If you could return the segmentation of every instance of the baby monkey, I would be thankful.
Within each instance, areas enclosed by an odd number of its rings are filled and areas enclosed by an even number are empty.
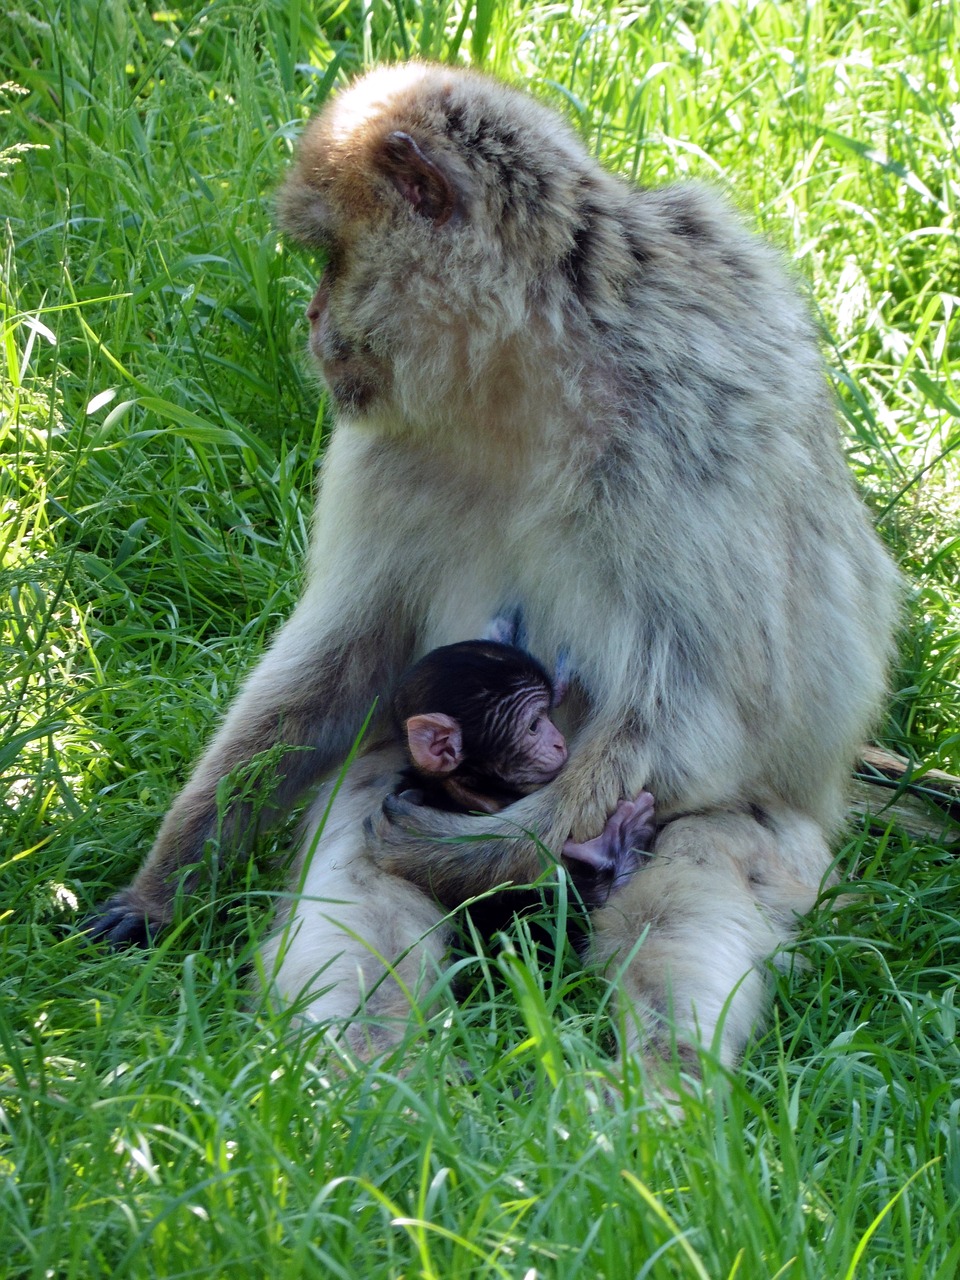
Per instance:
[[[392,708],[411,763],[406,776],[423,804],[450,811],[494,813],[552,781],[561,771],[569,755],[564,737],[550,716],[557,700],[554,683],[538,661],[517,646],[492,640],[475,640],[443,646],[428,653],[401,677]],[[608,893],[624,885],[639,865],[639,854],[646,851],[655,832],[654,797],[644,790],[633,801],[621,800],[599,835],[586,841],[565,840],[563,857],[610,881]]]

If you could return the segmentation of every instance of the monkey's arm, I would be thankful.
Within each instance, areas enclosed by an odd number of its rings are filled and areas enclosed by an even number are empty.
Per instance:
[[[630,730],[633,719],[625,715],[606,731],[594,724],[581,754],[578,750],[556,781],[489,817],[461,816],[412,804],[400,795],[390,795],[365,823],[369,852],[385,870],[412,881],[450,908],[505,883],[531,884],[560,856],[572,833],[579,847],[590,851],[586,857],[571,856],[568,866],[586,902],[591,905],[607,900],[611,880],[624,868],[618,843],[612,839],[602,848],[605,825],[624,797],[637,795],[646,776],[643,744]]]
[[[656,828],[654,797],[644,790],[632,801],[621,801],[599,835],[589,840],[578,842],[568,838],[563,847],[563,855],[568,862],[581,863],[606,877],[610,893],[615,893],[627,883],[640,864],[642,855],[651,847]]]
[[[411,642],[397,608],[392,608],[380,585],[352,583],[353,599],[344,599],[341,582],[314,583],[253,673],[167,814],[149,856],[130,885],[105,903],[84,925],[90,933],[115,945],[149,942],[152,934],[172,919],[175,894],[182,881],[186,889],[194,887],[207,840],[218,836],[222,848],[241,847],[256,826],[287,808],[300,793],[344,757],[377,695],[388,692],[396,673],[408,659]],[[266,751],[271,755],[258,763],[256,758]]]
[[[482,817],[452,813],[414,803],[401,793],[387,795],[381,806],[367,817],[364,827],[368,852],[383,870],[412,882],[450,909],[506,883],[521,885],[535,882],[555,858],[546,839],[542,843],[536,838],[550,812],[544,809],[544,797],[551,787],[526,797],[494,815]]]

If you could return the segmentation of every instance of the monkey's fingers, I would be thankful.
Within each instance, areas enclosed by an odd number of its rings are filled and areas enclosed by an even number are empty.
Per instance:
[[[615,865],[605,851],[600,837],[592,841],[576,842],[569,839],[562,848],[562,856],[566,859],[583,865],[598,873],[607,874],[611,872]]]
[[[653,794],[645,790],[641,790],[632,802],[637,812],[642,811],[652,813],[655,807],[655,800]]]
[[[551,788],[557,790],[558,810],[568,817],[567,833],[577,842],[588,843],[606,831],[606,824],[617,814],[621,804],[632,803],[622,799],[626,791],[621,778],[604,762],[602,768],[592,769],[586,764],[579,768],[575,760],[563,770]]]
[[[648,851],[656,830],[655,803],[651,793],[642,791],[630,805],[632,811],[624,816],[618,828],[622,848],[641,851]]]
[[[617,863],[614,838],[609,831],[609,824],[601,835],[587,841],[576,841],[569,839],[563,844],[562,853],[564,858],[584,865],[597,872],[609,874],[615,870]]]
[[[162,925],[150,918],[143,908],[129,902],[123,894],[118,894],[107,901],[92,915],[85,918],[78,926],[78,930],[86,934],[92,941],[103,942],[116,949],[127,946],[150,947]]]
[[[606,821],[600,835],[585,841],[566,840],[563,849],[564,856],[586,864],[600,871],[615,871],[624,852],[629,847],[634,835],[642,830],[652,809],[652,797],[642,792],[637,801],[621,800],[614,811]],[[648,807],[643,797],[648,797],[651,803]]]
[[[617,828],[616,838],[615,861],[609,892],[612,897],[629,882],[637,871],[648,859],[647,852],[652,844],[656,829],[653,800],[649,793],[641,793],[634,802],[625,802],[625,808]]]

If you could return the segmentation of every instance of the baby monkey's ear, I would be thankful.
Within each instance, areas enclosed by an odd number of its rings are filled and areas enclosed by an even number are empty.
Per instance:
[[[414,766],[422,772],[443,777],[452,773],[463,760],[462,736],[459,724],[453,718],[440,713],[414,715],[406,721],[404,726],[409,754]]]
[[[394,131],[383,142],[379,160],[380,168],[396,189],[418,214],[440,227],[449,220],[455,210],[457,201],[454,188],[443,170],[426,155],[414,139],[404,131]]]

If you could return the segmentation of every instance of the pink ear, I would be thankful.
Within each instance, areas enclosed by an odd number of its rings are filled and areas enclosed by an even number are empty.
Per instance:
[[[405,724],[408,748],[411,759],[416,767],[425,773],[444,776],[454,771],[463,759],[462,738],[459,724],[451,717],[438,713],[430,713],[410,717]]]
[[[413,138],[405,132],[395,131],[388,136],[383,145],[381,155],[381,167],[396,189],[417,213],[439,226],[447,222],[454,211],[456,200],[454,189],[441,169],[425,155]]]

